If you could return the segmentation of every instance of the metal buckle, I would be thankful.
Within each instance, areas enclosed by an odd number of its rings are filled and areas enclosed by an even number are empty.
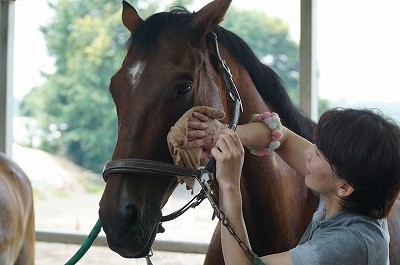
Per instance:
[[[213,185],[217,184],[213,177],[212,178],[212,173],[202,168],[201,171],[201,175],[199,180],[199,184],[200,184],[204,192],[214,211],[213,210],[212,220],[214,220],[216,216],[220,214],[220,211],[217,203],[213,194],[212,193]]]
[[[149,254],[146,256],[145,257],[147,265],[153,265],[153,263],[152,263],[150,258],[153,256],[153,250],[151,247]]]

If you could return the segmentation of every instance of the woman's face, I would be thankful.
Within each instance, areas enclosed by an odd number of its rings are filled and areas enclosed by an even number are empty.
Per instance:
[[[332,169],[330,165],[322,154],[315,145],[312,145],[305,150],[306,159],[306,166],[307,170],[305,178],[305,182],[308,188],[324,196],[335,195],[337,194],[337,187],[336,182],[338,179]]]

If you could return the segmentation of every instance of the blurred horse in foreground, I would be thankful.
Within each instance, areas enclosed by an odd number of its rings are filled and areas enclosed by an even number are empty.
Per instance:
[[[0,152],[0,265],[34,265],[35,229],[33,195],[31,184],[27,176],[19,166],[4,154]]]

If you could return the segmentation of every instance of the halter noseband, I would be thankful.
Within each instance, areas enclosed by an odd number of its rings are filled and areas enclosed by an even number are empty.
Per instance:
[[[108,162],[103,169],[103,178],[106,183],[109,176],[114,174],[148,173],[171,176],[186,176],[195,178],[199,182],[201,189],[199,193],[194,197],[184,206],[180,209],[168,215],[160,217],[160,223],[172,220],[178,217],[190,208],[194,208],[206,198],[208,198],[211,204],[215,204],[215,198],[212,197],[211,190],[215,182],[212,178],[212,176],[215,171],[215,159],[212,157],[205,167],[201,169],[195,169],[187,168],[176,165],[151,160],[137,159],[134,158],[130,159],[118,159]],[[238,91],[235,85],[229,68],[226,63],[220,56],[216,32],[212,32],[214,39],[217,57],[221,66],[221,72],[226,88],[227,93],[233,102],[233,116],[229,126],[230,129],[235,130],[238,124],[240,113],[243,109],[241,99]]]

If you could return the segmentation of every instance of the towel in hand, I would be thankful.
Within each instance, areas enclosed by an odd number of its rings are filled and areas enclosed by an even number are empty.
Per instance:
[[[187,142],[188,122],[192,117],[193,112],[198,112],[204,114],[212,119],[216,119],[221,120],[225,117],[225,113],[221,110],[216,109],[205,106],[195,106],[186,112],[175,124],[170,130],[167,136],[168,147],[175,164],[178,165],[189,168],[197,168],[200,166],[200,162],[202,151],[202,147],[197,147],[189,149],[184,149],[182,148]],[[183,177],[178,177],[178,181],[181,183],[185,182],[187,189],[193,189],[195,182],[194,178],[182,176]]]

